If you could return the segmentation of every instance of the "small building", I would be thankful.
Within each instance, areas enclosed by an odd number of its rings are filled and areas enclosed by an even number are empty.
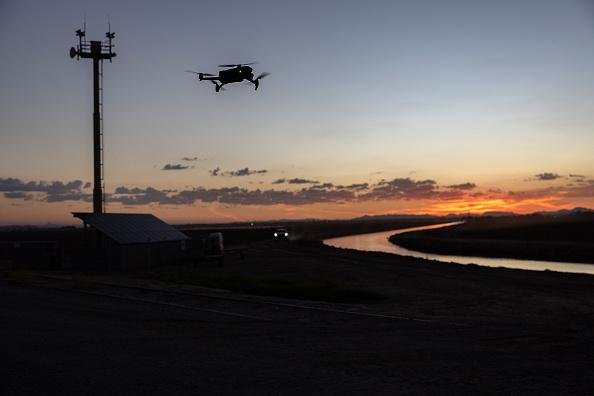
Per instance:
[[[148,268],[160,265],[169,264],[183,259],[185,253],[188,236],[151,214],[101,213],[88,213],[74,212],[73,216],[83,221],[84,229],[84,241],[85,247],[82,260],[86,260],[83,266],[91,268],[101,268],[111,270],[122,270]]]

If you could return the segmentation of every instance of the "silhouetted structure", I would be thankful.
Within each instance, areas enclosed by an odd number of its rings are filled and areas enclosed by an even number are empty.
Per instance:
[[[109,30],[106,34],[107,43],[99,41],[86,41],[86,34],[84,30],[77,29],[76,34],[80,40],[76,50],[73,46],[70,50],[70,58],[78,58],[93,59],[93,88],[94,92],[93,119],[94,171],[93,202],[93,213],[102,213],[104,210],[103,184],[104,180],[103,169],[103,139],[102,116],[102,92],[103,60],[111,60],[117,55],[112,51],[113,47],[112,40],[116,35]]]
[[[173,263],[183,258],[188,238],[185,234],[151,214],[93,213],[86,213],[74,212],[73,216],[83,221],[85,233],[85,251],[88,260],[96,260],[107,269],[117,269],[148,268],[159,265]],[[96,263],[89,262],[90,267],[97,267]],[[93,227],[93,233],[87,230],[88,226]]]

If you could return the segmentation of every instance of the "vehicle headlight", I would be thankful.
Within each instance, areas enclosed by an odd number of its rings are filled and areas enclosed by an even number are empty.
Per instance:
[[[275,231],[274,236],[275,237],[279,236],[278,235]]]
[[[285,232],[284,235],[286,237],[288,237],[288,232]]]

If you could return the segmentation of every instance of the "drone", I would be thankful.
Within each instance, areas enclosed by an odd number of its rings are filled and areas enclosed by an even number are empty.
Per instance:
[[[217,65],[221,68],[230,68],[228,69],[219,71],[218,76],[212,74],[199,72],[191,70],[186,70],[186,72],[197,74],[199,81],[211,81],[215,86],[215,91],[225,90],[223,86],[230,83],[240,82],[246,80],[254,84],[256,91],[259,86],[259,80],[269,75],[271,73],[261,73],[258,77],[254,78],[253,69],[249,66],[258,63],[256,62],[250,62],[252,63],[230,64]]]

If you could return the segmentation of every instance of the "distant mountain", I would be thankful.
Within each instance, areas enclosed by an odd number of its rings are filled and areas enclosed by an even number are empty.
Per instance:
[[[588,213],[594,213],[594,210],[592,209],[581,207],[577,207],[572,209],[563,209],[555,211],[542,211],[534,212],[526,214],[527,215],[555,216],[560,216],[581,214]],[[477,215],[469,214],[465,217],[506,217],[517,216],[519,215],[513,212],[503,211],[490,211]]]
[[[3,226],[0,226],[0,231],[28,231],[33,230],[40,229],[40,227],[32,225],[7,225]]]
[[[576,207],[572,209],[564,209],[556,211],[543,211],[533,213],[536,214],[546,216],[557,216],[572,215],[588,213],[594,213],[594,210],[592,209],[581,207]]]
[[[391,220],[414,219],[432,219],[442,217],[438,216],[426,214],[387,214],[385,215],[375,215],[371,216],[367,215],[351,219],[352,220],[356,220],[360,221],[361,220],[365,221],[380,220]]]
[[[440,216],[425,214],[396,214],[374,215],[371,216],[367,215],[351,219],[355,221],[366,220],[391,220],[414,219],[425,219],[448,218],[469,218],[492,217],[506,217],[519,216],[515,213],[510,211],[490,211],[479,214],[467,213],[451,213],[444,216]],[[594,213],[593,209],[581,207],[577,207],[572,209],[564,209],[556,211],[540,211],[527,214],[528,215],[557,216],[574,215],[588,213]]]
[[[513,216],[517,215],[513,212],[503,211],[488,211],[490,212],[485,212],[480,215],[480,217],[506,217]]]
[[[27,231],[55,229],[65,229],[63,230],[71,229],[77,227],[70,225],[61,225],[50,223],[43,225],[4,225],[0,226],[0,231]]]

